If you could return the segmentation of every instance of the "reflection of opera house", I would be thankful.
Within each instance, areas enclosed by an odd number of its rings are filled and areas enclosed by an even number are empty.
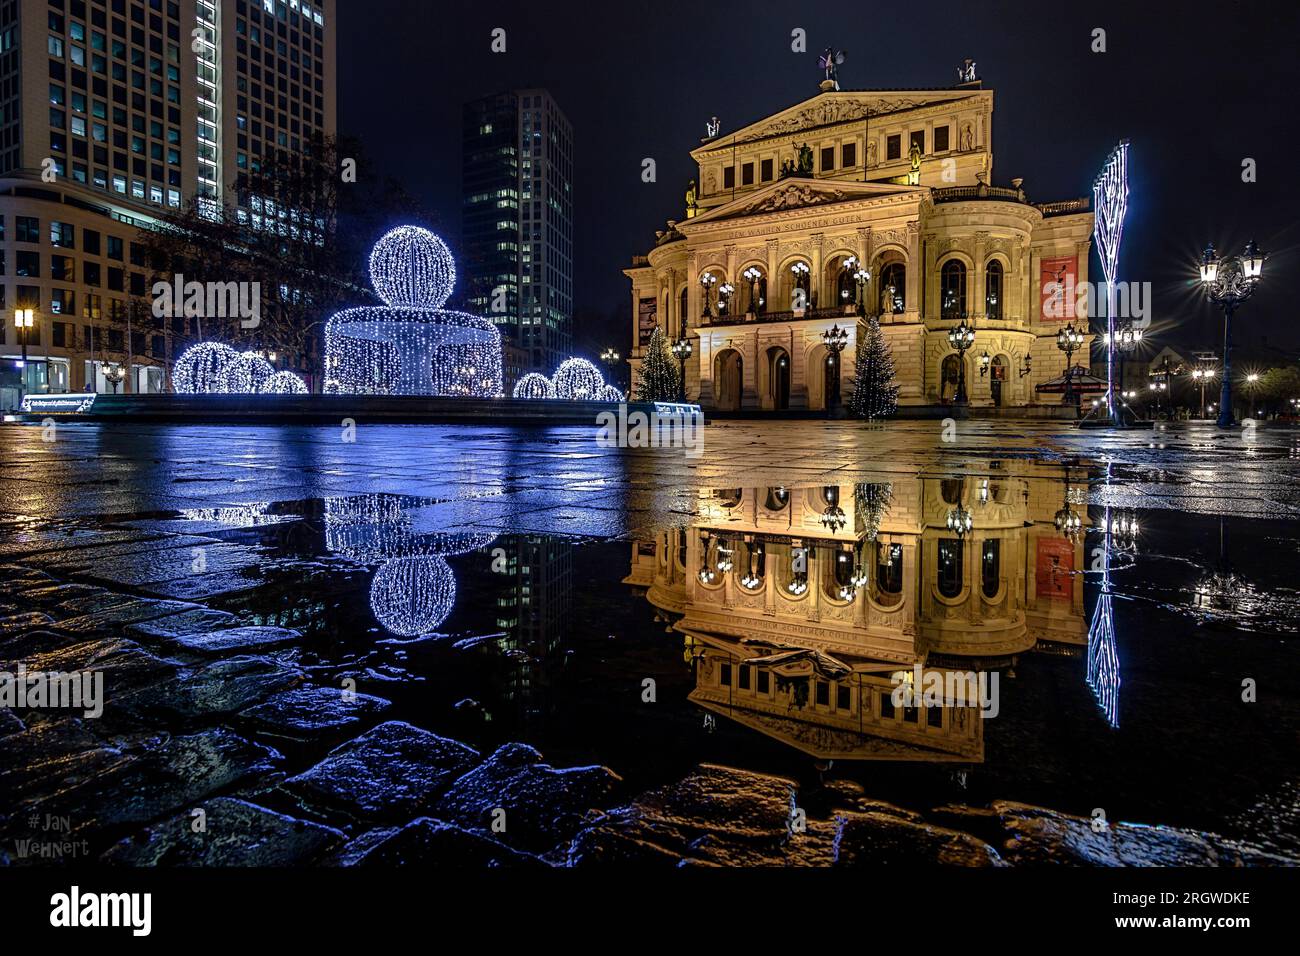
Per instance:
[[[1039,646],[1085,646],[1081,536],[1058,532],[1057,515],[1081,489],[1017,475],[1009,462],[1005,476],[961,479],[896,478],[885,484],[703,491],[694,524],[634,544],[629,584],[646,589],[647,598],[684,634],[696,665],[695,703],[822,758],[980,761],[983,754],[983,730],[977,702],[968,706],[894,707],[892,675],[913,669],[968,672],[1011,665],[1018,655]]]

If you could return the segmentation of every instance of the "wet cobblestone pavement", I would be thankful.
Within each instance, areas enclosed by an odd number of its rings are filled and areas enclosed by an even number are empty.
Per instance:
[[[92,708],[29,700],[0,707],[0,864],[96,860],[125,865],[456,863],[471,866],[539,866],[612,862],[862,864],[920,858],[949,863],[1276,863],[1300,859],[1300,678],[1296,660],[1300,431],[1260,427],[1252,442],[1196,423],[1114,435],[1041,425],[960,423],[955,441],[943,442],[939,423],[712,423],[701,454],[596,447],[590,430],[372,426],[345,443],[338,429],[63,425],[49,442],[38,427],[0,426],[0,662],[10,674],[91,674],[103,687]],[[894,714],[880,692],[890,671],[961,663],[1002,673],[1000,716]],[[1101,541],[1118,636],[1108,650],[1095,639]],[[789,554],[805,546],[816,556],[805,602]],[[1113,651],[1120,672],[1088,683],[1090,661]],[[1168,830],[1089,826],[1099,807],[1108,820],[1168,824]],[[944,531],[945,514],[973,512],[971,538]],[[867,586],[838,575],[836,559],[871,569]],[[1133,522],[1134,547],[1104,533],[1123,515]],[[1086,526],[1073,538],[1052,525],[1070,511]],[[790,828],[796,803],[807,823]]]

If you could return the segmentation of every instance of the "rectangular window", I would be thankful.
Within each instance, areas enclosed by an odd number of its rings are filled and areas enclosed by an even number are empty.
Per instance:
[[[761,181],[766,182],[771,181],[773,177],[773,159],[765,159],[761,161]]]
[[[75,249],[75,232],[73,224],[54,221],[50,223],[51,228],[50,241],[53,246],[70,249]]]
[[[100,255],[100,232],[87,229],[83,229],[83,237],[84,251],[89,254]]]
[[[835,167],[835,150],[833,146],[830,146],[821,148],[820,155],[820,167],[822,172],[832,171]]]
[[[729,663],[722,663],[720,666],[720,684],[723,686],[730,686],[732,681],[732,665]]]
[[[901,156],[901,137],[898,133],[887,137],[886,142],[886,160],[898,160]]]
[[[734,166],[729,166],[724,168],[723,187],[726,189],[734,188],[735,184],[735,170]]]
[[[118,261],[122,261],[124,257],[124,245],[122,237],[110,236],[107,237],[107,256]]]
[[[757,673],[757,692],[765,695],[769,693],[770,687],[770,673],[765,669],[759,669]]]
[[[881,710],[881,717],[885,719],[893,719],[895,715],[895,709],[892,697],[891,692],[882,692],[880,696]]]
[[[916,147],[920,153],[925,154],[925,133],[923,129],[918,131],[911,131],[909,139],[909,155],[912,147]]]
[[[840,710],[851,710],[851,689],[849,685],[845,684],[838,684],[836,694],[836,708]]]
[[[750,687],[750,679],[751,669],[749,665],[739,665],[738,680],[738,688],[748,690]]]
[[[40,278],[40,256],[39,252],[19,250],[15,254],[15,276]]]
[[[16,216],[16,240],[22,242],[40,243],[40,223],[38,218],[32,217]]]
[[[742,165],[742,185],[752,185],[754,181],[754,167],[753,163],[747,163]]]
[[[815,700],[817,705],[822,706],[829,706],[829,684],[825,681],[815,681]]]
[[[841,168],[851,168],[856,166],[856,143],[847,143],[842,146],[842,155]]]
[[[949,150],[950,146],[950,127],[945,125],[936,127],[933,132],[933,141],[934,153],[943,152]]]

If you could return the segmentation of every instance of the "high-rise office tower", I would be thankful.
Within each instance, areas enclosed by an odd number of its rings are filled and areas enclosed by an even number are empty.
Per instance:
[[[124,329],[128,299],[147,295],[148,274],[139,230],[156,227],[160,216],[198,196],[235,206],[250,228],[267,228],[285,210],[264,208],[254,196],[239,196],[232,187],[241,173],[255,172],[271,155],[299,152],[315,137],[336,135],[334,0],[0,0],[0,297],[5,333],[0,342],[0,400],[12,407],[19,391],[162,391],[173,346],[183,346],[188,329],[163,322]],[[28,367],[17,368],[22,343],[13,318],[17,308],[33,309],[33,327],[26,332]]]
[[[522,88],[466,103],[463,114],[463,254],[461,258],[468,308],[495,320],[502,332],[508,367],[549,374],[571,353],[573,340],[573,150],[572,127],[548,91]]]

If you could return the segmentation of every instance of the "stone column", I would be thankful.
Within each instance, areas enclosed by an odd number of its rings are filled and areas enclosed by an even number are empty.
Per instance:
[[[921,281],[921,271],[929,266],[922,260],[922,249],[918,221],[907,222],[907,239],[908,261],[906,270],[905,285],[906,311],[913,313],[912,321],[921,318],[925,315],[924,305],[920,300],[922,286]]]

